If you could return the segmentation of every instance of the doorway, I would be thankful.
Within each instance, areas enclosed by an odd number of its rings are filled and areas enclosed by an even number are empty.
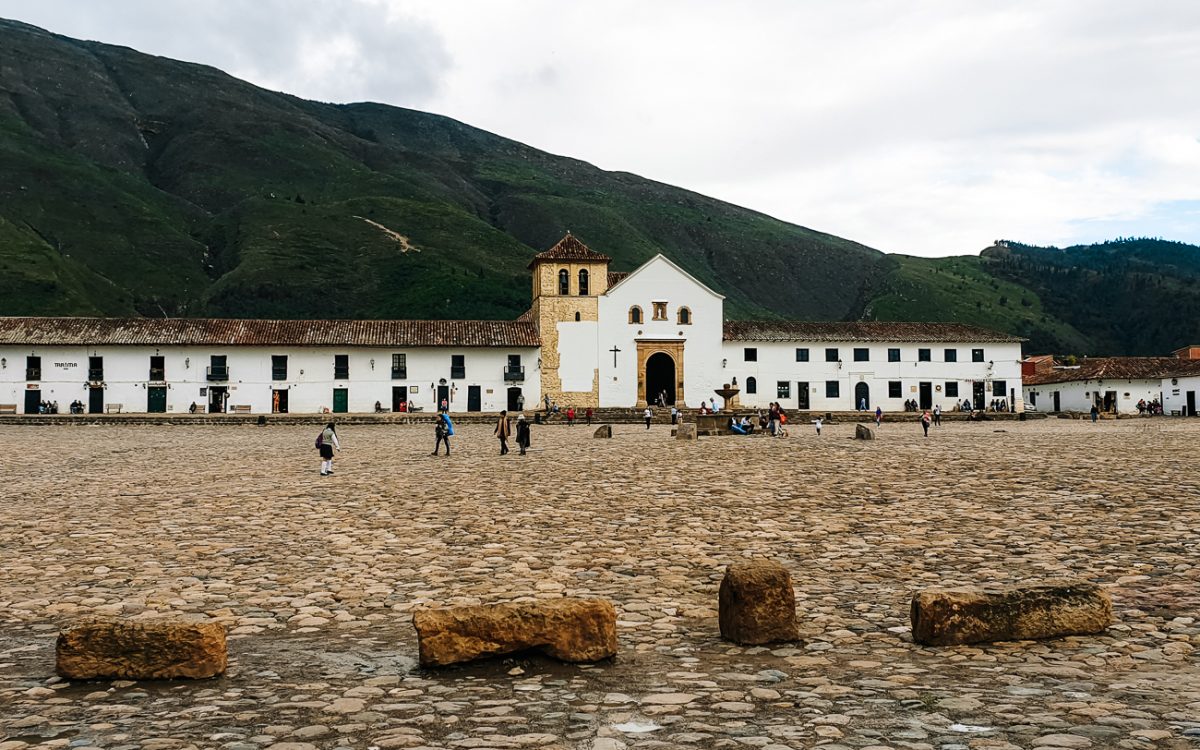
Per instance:
[[[152,387],[147,388],[147,413],[166,413],[167,391],[166,387]]]
[[[272,413],[288,413],[289,407],[289,393],[288,389],[272,389]]]
[[[408,386],[392,386],[392,393],[391,412],[408,412]]]
[[[450,389],[448,385],[439,385],[437,388],[437,396],[435,405],[435,409],[440,410],[444,402],[446,405],[446,410],[449,411],[449,403]]]
[[[1060,400],[1060,392],[1056,390],[1053,394],[1053,412],[1057,413],[1061,411]]]
[[[1196,391],[1188,391],[1186,394],[1186,404],[1185,415],[1194,417],[1197,416],[1196,395]]]
[[[524,400],[522,388],[518,387],[509,387],[507,390],[507,409],[510,411],[520,412],[524,410]]]
[[[89,387],[88,412],[94,414],[99,414],[103,412],[104,402],[104,391],[102,387],[97,386]]]
[[[1106,391],[1103,396],[1102,409],[1106,413],[1111,412],[1115,413],[1117,410],[1117,391]]]
[[[676,400],[676,371],[675,360],[668,354],[664,352],[656,352],[649,357],[646,362],[645,382],[646,386],[645,399],[648,404],[658,404],[661,397],[665,406],[674,405]]]
[[[854,405],[857,410],[868,410],[870,407],[869,385],[865,382],[861,381],[855,384],[854,395]]]
[[[208,409],[208,413],[224,413],[226,403],[228,396],[228,388],[223,386],[211,387],[208,388],[208,398],[209,396]]]
[[[477,385],[469,385],[468,392],[467,412],[478,412],[482,410],[481,403],[481,386]]]
[[[332,413],[348,413],[348,389],[344,388],[336,388],[333,390],[332,407]]]
[[[806,411],[810,409],[810,391],[808,382],[798,382],[796,394],[797,396],[797,410]]]
[[[919,408],[923,410],[931,409],[933,405],[932,400],[933,391],[931,382],[919,382]]]
[[[984,410],[986,407],[986,383],[979,381],[973,382],[972,395],[972,407],[977,410]]]
[[[38,414],[40,410],[41,397],[40,393],[40,389],[26,389],[24,400],[24,414]]]

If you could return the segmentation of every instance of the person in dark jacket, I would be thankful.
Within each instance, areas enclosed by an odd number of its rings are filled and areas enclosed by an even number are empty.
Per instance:
[[[443,442],[445,443],[446,451],[446,456],[450,456],[449,431],[448,426],[442,414],[439,414],[435,419],[435,435],[436,439],[435,446],[435,451],[430,454],[436,456]]]
[[[506,410],[500,413],[494,432],[500,443],[500,455],[506,455],[509,451],[507,441],[511,433],[511,427]]]
[[[516,431],[516,440],[519,447],[519,455],[525,455],[530,443],[530,425],[523,413],[517,418]]]

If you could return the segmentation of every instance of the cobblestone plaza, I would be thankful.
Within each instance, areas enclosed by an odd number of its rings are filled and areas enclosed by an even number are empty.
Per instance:
[[[796,426],[788,439],[727,437],[676,442],[666,426],[617,425],[612,440],[593,439],[587,426],[534,428],[531,454],[500,456],[489,426],[462,425],[449,457],[432,458],[433,426],[344,426],[333,477],[319,477],[314,426],[0,426],[0,738],[0,747],[255,748],[760,748],[1197,748],[1200,739],[1200,421],[1172,420],[1048,421],[945,424],[924,440],[916,422],[884,422],[874,442],[853,441],[853,425]],[[411,612],[419,607],[567,596],[610,598],[618,608],[620,655],[588,667],[523,656],[434,671],[418,670]],[[1113,596],[1116,623],[1102,635],[945,648],[917,647],[908,633],[912,592],[930,585],[1033,582],[1065,576],[1101,582]],[[203,614],[225,623],[230,634],[230,671],[222,678],[195,682],[70,684],[54,679],[54,638],[59,625],[86,614],[146,616],[156,613]],[[717,631],[717,587],[727,563],[750,557],[773,558],[791,570],[802,640],[774,647],[743,648],[722,641]]]

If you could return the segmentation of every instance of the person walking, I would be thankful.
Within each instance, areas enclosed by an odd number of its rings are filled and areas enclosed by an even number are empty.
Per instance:
[[[650,429],[653,415],[653,413],[651,409],[648,405],[644,411],[643,415],[645,422],[647,431]]]
[[[822,417],[818,417],[813,420],[816,429],[816,433],[818,437],[821,435],[822,427]]]
[[[932,422],[931,415],[927,409],[922,415],[920,421],[923,429],[924,437],[928,437],[930,423]]]
[[[1091,408],[1090,413],[1091,422],[1095,423],[1098,421],[1099,413],[1099,409],[1094,403]]]
[[[678,425],[679,410],[675,405],[672,405],[671,410],[671,425]]]
[[[320,476],[327,476],[334,473],[332,463],[335,449],[340,451],[340,445],[334,423],[330,421],[318,437],[316,443],[321,459],[321,465]]]
[[[446,449],[446,456],[450,456],[450,445],[449,440],[450,430],[444,415],[439,414],[435,419],[435,451],[430,454],[434,456],[439,455],[438,451],[444,442]]]
[[[941,421],[941,409],[940,404],[934,405],[933,414],[933,421],[934,425],[940,427]]]
[[[500,445],[500,455],[505,455],[509,452],[507,441],[511,433],[511,427],[507,415],[507,411],[503,410],[500,414],[493,434],[499,439]]]
[[[588,406],[585,413],[587,426],[591,426],[593,423],[593,419],[594,413],[593,408]]]
[[[516,440],[519,447],[519,455],[525,455],[530,444],[530,426],[524,414],[520,414],[517,420],[516,429]]]
[[[880,426],[882,419],[883,413],[880,405],[876,407],[874,420],[877,428]]]

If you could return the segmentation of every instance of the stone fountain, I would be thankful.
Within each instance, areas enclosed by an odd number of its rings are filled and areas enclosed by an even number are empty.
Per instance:
[[[732,385],[728,383],[724,384],[721,389],[715,389],[715,393],[724,399],[724,403],[722,407],[722,412],[729,412],[738,408],[738,395],[740,392],[735,380]]]

